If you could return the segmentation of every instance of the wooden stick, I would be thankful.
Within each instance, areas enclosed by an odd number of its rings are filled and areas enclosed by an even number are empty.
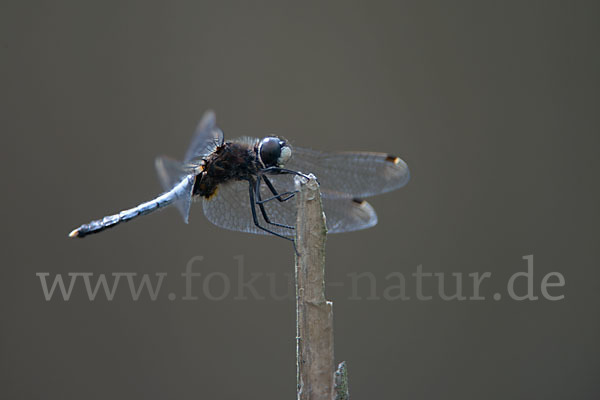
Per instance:
[[[298,211],[296,226],[296,286],[297,344],[297,400],[332,400],[334,385],[334,368],[333,313],[332,308],[333,304],[325,299],[325,252],[326,228],[319,188],[316,178],[311,174],[309,180],[296,176],[296,187],[300,192],[296,195]]]
[[[345,360],[339,364],[334,376],[334,387],[335,395],[334,400],[349,400],[349,394],[348,379],[347,366]]]

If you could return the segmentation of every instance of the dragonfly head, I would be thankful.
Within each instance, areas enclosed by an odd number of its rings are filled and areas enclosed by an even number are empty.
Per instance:
[[[259,159],[265,168],[272,167],[281,167],[291,158],[291,149],[284,140],[273,136],[271,137],[266,137],[259,142],[258,153]]]

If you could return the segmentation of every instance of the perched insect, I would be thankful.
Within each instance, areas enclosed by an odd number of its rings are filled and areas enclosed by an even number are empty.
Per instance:
[[[328,232],[332,233],[352,231],[371,227],[377,223],[377,217],[373,207],[361,198],[381,194],[404,186],[409,180],[409,171],[406,163],[399,158],[388,154],[364,152],[322,152],[296,147],[292,148],[284,139],[274,136],[269,136],[262,139],[245,138],[225,142],[223,133],[216,125],[215,113],[208,111],[203,115],[182,163],[162,156],[156,159],[156,168],[164,193],[152,200],[116,214],[82,225],[70,233],[69,237],[84,237],[172,204],[176,206],[187,224],[192,198],[202,199],[204,212],[209,221],[220,227],[232,230],[254,233],[270,234],[287,239],[294,235],[296,212],[295,201],[289,201],[295,194],[293,175],[315,174],[320,184]]]

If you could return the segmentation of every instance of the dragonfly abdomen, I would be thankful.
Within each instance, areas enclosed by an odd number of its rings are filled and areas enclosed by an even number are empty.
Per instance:
[[[190,188],[194,184],[195,177],[191,175],[186,177],[171,190],[162,194],[154,199],[130,209],[124,210],[114,215],[106,216],[101,219],[92,221],[87,224],[84,224],[70,233],[68,237],[83,237],[93,233],[96,233],[112,227],[122,222],[126,222],[136,217],[148,214],[158,209],[162,208],[171,204],[182,197],[190,195],[188,190],[186,193],[186,188]]]

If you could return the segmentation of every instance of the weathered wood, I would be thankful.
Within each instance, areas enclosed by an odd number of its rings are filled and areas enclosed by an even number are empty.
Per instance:
[[[335,395],[334,400],[349,400],[349,388],[348,379],[347,366],[345,360],[339,364],[334,376],[334,387]]]
[[[309,180],[296,176],[297,200],[298,211],[296,226],[296,268],[297,356],[297,400],[329,400],[333,399],[334,373],[335,368],[334,361],[333,320],[332,302],[325,299],[325,249],[326,231],[325,218],[322,207],[319,186],[314,176],[310,175]]]

